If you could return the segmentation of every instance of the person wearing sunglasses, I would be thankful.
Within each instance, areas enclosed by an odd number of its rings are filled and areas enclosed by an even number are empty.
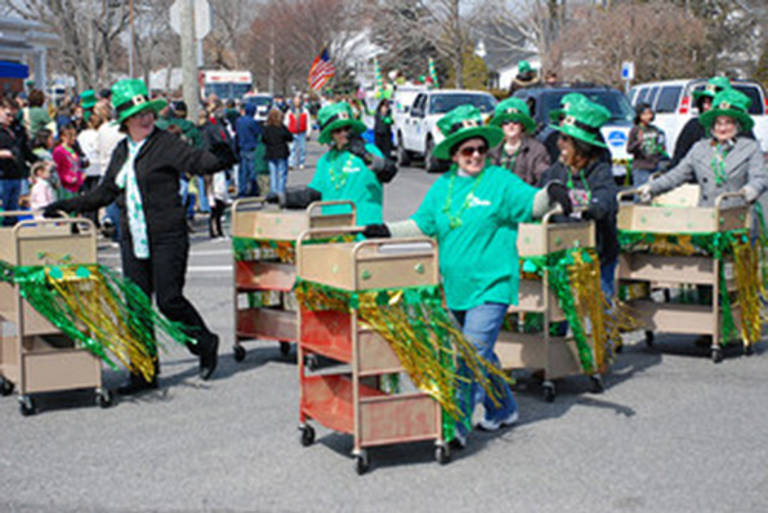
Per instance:
[[[366,130],[366,126],[356,118],[351,106],[344,101],[321,108],[317,116],[321,131],[317,141],[323,144],[328,144],[332,147],[318,161],[313,179],[306,187],[269,194],[265,201],[272,203],[279,203],[281,207],[295,209],[304,209],[313,201],[349,200],[355,203],[358,224],[363,225],[382,222],[383,184],[390,182],[398,170],[395,163],[384,156],[376,146],[364,142],[360,135]],[[344,205],[323,207],[326,214],[339,214],[348,212],[348,206]]]
[[[596,247],[601,266],[601,285],[606,298],[610,301],[614,292],[614,274],[618,259],[618,250],[617,222],[618,204],[616,198],[618,191],[613,176],[611,166],[600,157],[608,149],[600,134],[600,127],[611,118],[610,110],[601,105],[583,98],[568,102],[565,108],[555,113],[555,119],[562,117],[561,123],[549,125],[559,136],[558,146],[560,151],[559,161],[543,173],[539,185],[543,186],[552,182],[567,183],[569,196],[574,206],[581,207],[581,219],[593,219],[596,224]]]
[[[535,185],[544,171],[550,167],[550,161],[549,156],[545,147],[530,135],[536,130],[536,123],[530,115],[529,107],[521,98],[508,98],[496,105],[495,114],[490,123],[501,128],[505,137],[503,143],[488,153],[494,164],[512,171],[524,181],[531,185]]]
[[[462,105],[450,111],[436,123],[446,138],[435,147],[435,157],[452,161],[451,169],[433,184],[415,214],[406,221],[366,226],[363,234],[368,237],[387,237],[430,236],[437,240],[439,251],[439,264],[444,286],[446,303],[453,312],[463,331],[482,357],[497,365],[500,361],[494,353],[494,346],[510,303],[516,303],[519,278],[516,240],[518,224],[542,216],[557,203],[567,214],[571,211],[571,204],[564,184],[551,183],[546,189],[537,189],[507,170],[489,163],[487,153],[502,142],[505,133],[496,125],[483,125],[482,113],[473,105]],[[485,396],[477,383],[468,381],[469,392],[460,394],[464,399],[461,405],[465,418],[471,419],[476,401],[484,403],[486,414],[479,427],[491,431],[514,424],[518,417],[517,406],[507,383],[493,378],[492,385],[498,392],[499,404]],[[460,421],[457,426],[456,445],[464,447],[468,433]]]

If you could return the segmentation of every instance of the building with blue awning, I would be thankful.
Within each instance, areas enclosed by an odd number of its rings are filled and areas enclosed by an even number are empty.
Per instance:
[[[46,90],[46,62],[48,49],[54,47],[58,41],[58,36],[47,31],[46,27],[38,23],[11,17],[0,17],[0,92],[22,90],[24,82],[28,79],[33,80],[35,88]]]

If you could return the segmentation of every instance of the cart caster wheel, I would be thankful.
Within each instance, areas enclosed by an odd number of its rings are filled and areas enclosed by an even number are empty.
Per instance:
[[[651,347],[653,347],[654,343],[655,336],[653,331],[649,330],[645,331],[645,338],[646,346],[650,348]]]
[[[0,395],[5,396],[9,395],[13,392],[14,388],[14,384],[6,379],[0,377]]]
[[[282,341],[280,343],[280,352],[283,357],[286,357],[290,355],[291,349],[291,343]]]
[[[358,475],[362,475],[368,471],[370,463],[368,457],[367,452],[363,451],[361,454],[355,455],[355,470]]]
[[[315,371],[319,366],[319,361],[317,355],[313,354],[309,354],[305,356],[305,366],[311,371]]]
[[[603,380],[600,375],[594,375],[589,377],[592,384],[592,393],[597,393],[595,394],[603,393],[605,389]]]
[[[444,465],[450,462],[451,458],[450,448],[445,445],[438,445],[435,449],[435,459],[440,465]]]
[[[244,360],[246,355],[246,351],[244,347],[240,345],[237,344],[233,346],[233,348],[234,358],[236,362],[241,362]]]
[[[33,415],[37,412],[36,407],[32,399],[28,396],[24,395],[25,396],[19,396],[19,401],[20,413],[24,416],[29,416]]]
[[[96,394],[96,401],[98,405],[102,408],[106,409],[113,405],[113,397],[111,391],[105,388],[103,389],[97,389]]]
[[[315,440],[315,431],[313,427],[309,425],[306,425],[299,428],[301,432],[300,439],[301,445],[305,447],[309,446],[313,444]]]
[[[556,396],[556,392],[554,383],[550,381],[545,381],[543,384],[544,400],[547,402],[554,402]]]
[[[747,345],[749,346],[745,346],[744,351],[745,356],[750,356],[754,354],[754,350],[752,345]]]
[[[711,356],[712,362],[716,364],[722,362],[724,356],[722,347],[713,347],[711,350]]]

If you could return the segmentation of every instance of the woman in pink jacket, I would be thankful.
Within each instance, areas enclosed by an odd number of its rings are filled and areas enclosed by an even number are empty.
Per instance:
[[[62,194],[63,198],[75,196],[83,184],[85,178],[85,174],[82,170],[82,165],[80,157],[73,147],[76,139],[76,131],[73,125],[70,124],[62,128],[60,134],[60,143],[53,151],[53,159],[56,165],[60,182],[63,189]]]

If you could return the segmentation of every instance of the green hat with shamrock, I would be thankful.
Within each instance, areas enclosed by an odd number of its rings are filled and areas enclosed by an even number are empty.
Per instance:
[[[695,100],[698,100],[703,97],[714,98],[718,92],[731,88],[730,80],[724,76],[717,76],[709,79],[705,87],[701,89],[695,90],[692,94]]]
[[[467,139],[478,137],[484,138],[490,149],[501,143],[504,137],[503,131],[497,125],[483,125],[483,116],[479,109],[472,105],[462,105],[453,109],[437,121],[438,128],[445,138],[434,148],[434,157],[447,160],[451,159],[451,149],[457,144]]]
[[[493,125],[500,126],[507,121],[520,122],[528,133],[532,133],[536,129],[536,124],[530,115],[530,111],[526,102],[520,98],[512,97],[504,100],[496,106],[494,116],[490,122]]]
[[[167,105],[167,101],[163,99],[150,100],[148,95],[147,88],[143,81],[139,79],[121,79],[114,84],[111,89],[112,93],[111,99],[118,116],[117,123],[121,123],[126,119],[142,111],[151,110],[157,113]]]
[[[589,100],[585,100],[570,105],[564,112],[565,116],[560,125],[550,125],[551,128],[564,134],[580,140],[597,147],[607,148],[606,144],[600,140],[600,127],[609,120],[611,116],[610,111],[603,106]]]
[[[751,100],[748,96],[734,89],[729,88],[723,90],[715,95],[712,104],[712,108],[698,117],[699,121],[708,131],[712,126],[716,118],[720,116],[727,116],[736,120],[744,131],[748,131],[752,129],[754,125],[754,121],[748,112]]]
[[[80,95],[80,101],[81,107],[85,110],[91,109],[95,106],[96,102],[96,97],[95,93],[92,89],[88,89],[83,91]]]
[[[333,140],[331,135],[334,130],[344,127],[350,127],[358,135],[366,131],[367,128],[365,124],[355,118],[354,113],[350,105],[346,102],[339,102],[324,107],[318,111],[317,117],[321,132],[318,138],[318,142],[322,144],[329,144]]]
[[[550,120],[555,123],[559,123],[561,118],[569,108],[573,104],[580,102],[588,101],[587,97],[580,93],[568,93],[561,97],[560,102],[560,108],[551,110],[549,113]]]

